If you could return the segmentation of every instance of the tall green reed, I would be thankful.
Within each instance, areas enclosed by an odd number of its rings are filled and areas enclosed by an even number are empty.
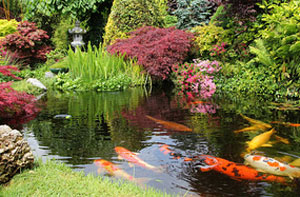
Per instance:
[[[137,82],[139,86],[143,84],[145,80],[145,76],[142,72],[143,70],[141,66],[137,65],[136,60],[125,60],[124,56],[118,56],[109,54],[100,44],[99,47],[93,46],[89,43],[86,51],[82,51],[78,49],[75,52],[71,49],[69,49],[66,63],[69,68],[69,71],[72,78],[80,78],[87,83],[91,83],[98,80],[107,80],[110,78],[123,74],[125,74],[133,80],[136,84]]]

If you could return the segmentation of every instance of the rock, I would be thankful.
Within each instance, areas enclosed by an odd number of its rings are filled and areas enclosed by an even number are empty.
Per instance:
[[[47,90],[47,87],[42,84],[38,79],[34,78],[30,78],[26,80],[28,81],[27,82],[31,83],[33,85],[42,89]]]
[[[17,130],[12,130],[9,126],[5,125],[1,125],[0,128],[0,184],[8,182],[16,173],[20,172],[20,169],[31,167],[33,166],[34,158],[33,154],[27,141],[23,140],[23,135]]]
[[[49,71],[50,72],[46,72],[45,74],[45,78],[54,78],[55,77],[54,73],[53,73]]]

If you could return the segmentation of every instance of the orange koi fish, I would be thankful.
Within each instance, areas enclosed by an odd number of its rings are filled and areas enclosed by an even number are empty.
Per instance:
[[[300,127],[300,123],[294,123],[286,122],[272,121],[271,123],[277,124],[281,124],[285,126],[298,127]]]
[[[282,163],[275,159],[258,155],[256,155],[246,154],[244,158],[245,159],[245,163],[253,167],[259,171],[261,172],[268,173],[276,175],[285,176],[287,176],[291,178],[299,178],[300,176],[300,168],[295,167],[291,165]]]
[[[289,123],[289,126],[296,127],[300,127],[300,123]]]
[[[162,125],[166,128],[168,129],[172,129],[178,131],[192,131],[192,129],[185,126],[184,125],[173,122],[160,120],[150,116],[146,115],[146,117],[153,121]]]
[[[258,171],[243,164],[233,162],[220,158],[208,155],[201,155],[196,158],[205,164],[202,168],[201,166],[200,169],[203,172],[214,170],[221,173],[226,175],[233,179],[238,180],[260,181],[274,182],[285,183],[288,181],[285,177],[276,176],[274,175],[264,174]]]
[[[155,171],[160,172],[159,168],[156,167],[147,163],[139,158],[136,153],[134,153],[122,147],[117,146],[115,149],[116,153],[118,154],[120,159],[124,159],[131,163],[135,164],[148,169]]]
[[[124,171],[116,166],[112,163],[106,160],[102,159],[99,159],[94,161],[94,163],[99,167],[101,167],[105,169],[108,173],[114,176],[124,178],[128,180],[137,182],[135,178]],[[99,168],[98,170],[98,174],[99,173],[101,169]]]

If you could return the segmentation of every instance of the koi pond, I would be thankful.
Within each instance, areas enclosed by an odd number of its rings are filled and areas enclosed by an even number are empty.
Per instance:
[[[49,93],[41,99],[45,102],[43,109],[35,119],[21,126],[24,134],[36,156],[46,159],[55,158],[65,163],[77,171],[83,171],[87,174],[91,173],[97,176],[107,176],[113,180],[126,178],[124,174],[129,175],[134,181],[175,195],[184,196],[295,196],[299,193],[299,181],[288,176],[297,177],[293,175],[280,176],[267,174],[259,172],[254,176],[242,177],[242,173],[247,173],[248,168],[243,165],[247,148],[260,155],[274,159],[288,165],[287,163],[296,162],[300,155],[300,108],[291,104],[270,103],[254,99],[230,99],[219,96],[209,100],[186,101],[169,91],[159,90],[150,92],[142,88],[138,88],[119,92],[67,94]],[[108,165],[115,165],[121,173],[112,174],[100,161],[112,162]],[[227,161],[222,166],[211,165],[206,159]],[[255,141],[254,137],[264,135],[271,130],[275,130],[266,138]],[[229,173],[229,165],[236,165],[233,170]],[[121,153],[117,154],[116,147],[122,148]],[[129,162],[131,158],[139,160]],[[65,114],[71,116],[55,116]]]

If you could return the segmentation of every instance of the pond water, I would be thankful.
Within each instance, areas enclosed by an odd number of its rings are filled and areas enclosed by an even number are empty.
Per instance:
[[[232,100],[216,96],[213,100],[195,103],[187,103],[170,92],[162,90],[151,92],[142,88],[137,88],[121,92],[69,94],[49,93],[43,98],[45,102],[44,108],[36,118],[23,126],[23,132],[30,144],[35,155],[44,158],[55,158],[65,163],[76,170],[97,176],[106,176],[114,180],[112,176],[103,170],[97,172],[99,167],[95,165],[94,160],[103,159],[110,161],[129,174],[137,178],[148,178],[147,185],[172,194],[196,196],[280,196],[284,195],[297,196],[300,188],[290,185],[284,185],[279,183],[243,181],[234,179],[213,170],[206,172],[201,172],[194,161],[183,161],[185,157],[192,157],[204,154],[218,157],[241,164],[245,160],[240,156],[245,150],[246,142],[255,135],[244,132],[237,134],[232,131],[250,126],[249,122],[243,118],[240,114],[268,123],[273,122],[272,126],[277,130],[277,135],[289,139],[291,144],[277,143],[272,146],[256,149],[270,157],[288,157],[296,160],[300,155],[300,127],[291,127],[277,122],[287,122],[300,123],[299,110],[282,110],[274,105],[255,99],[240,99]],[[158,166],[163,172],[155,172],[136,165],[132,166],[125,160],[119,159],[114,149],[118,145],[138,154],[139,158],[154,166]],[[177,131],[158,121],[154,121],[147,116],[184,125],[192,129],[192,132],[184,131]],[[177,159],[169,153],[160,151],[161,145],[168,145],[170,150],[181,157]],[[57,119],[53,117],[59,114],[68,114],[73,117],[69,119]]]

